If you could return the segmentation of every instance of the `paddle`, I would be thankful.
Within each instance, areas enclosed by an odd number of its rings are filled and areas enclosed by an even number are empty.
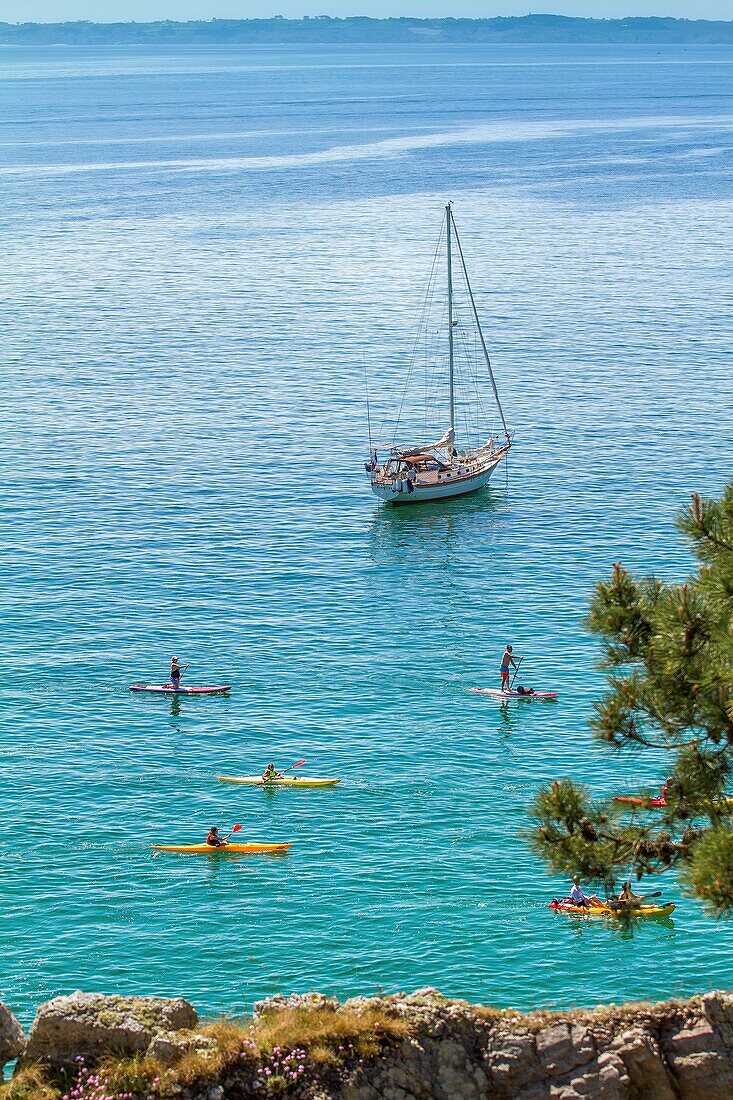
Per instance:
[[[221,838],[223,842],[228,841],[229,837],[234,834],[242,830],[243,826],[240,824],[235,824],[232,828],[229,834],[225,837]]]
[[[509,686],[509,690],[511,691],[514,681],[516,678],[519,670],[519,666],[524,658],[523,657],[519,657],[515,659],[517,663],[515,667],[515,671]]]

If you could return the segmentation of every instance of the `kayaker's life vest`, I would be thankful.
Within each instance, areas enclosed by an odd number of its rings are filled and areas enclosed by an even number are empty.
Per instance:
[[[215,846],[217,847],[221,845],[221,839],[218,834],[208,833],[206,840],[206,844],[211,846]]]

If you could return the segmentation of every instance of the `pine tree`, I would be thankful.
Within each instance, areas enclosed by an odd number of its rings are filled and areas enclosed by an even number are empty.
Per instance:
[[[617,563],[609,580],[598,583],[586,624],[602,638],[608,691],[596,705],[592,724],[596,737],[613,753],[654,747],[663,751],[669,759],[667,806],[657,813],[622,813],[612,802],[594,803],[585,788],[569,780],[555,781],[539,791],[531,812],[535,822],[528,836],[534,848],[555,871],[567,876],[577,872],[611,890],[619,877],[632,870],[638,879],[677,867],[684,888],[702,900],[707,910],[717,917],[733,914],[733,802],[725,794],[733,761],[733,481],[718,500],[695,496],[677,523],[691,544],[698,564],[697,573],[682,584],[668,584],[652,578],[636,579]]]

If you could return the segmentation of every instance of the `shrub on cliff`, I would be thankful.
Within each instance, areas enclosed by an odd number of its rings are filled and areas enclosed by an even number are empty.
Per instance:
[[[635,578],[617,563],[609,580],[598,583],[587,621],[590,629],[602,638],[609,691],[596,705],[592,725],[602,744],[617,752],[661,750],[669,760],[667,803],[657,814],[630,818],[613,814],[608,803],[594,803],[584,788],[570,780],[556,781],[538,791],[532,812],[535,822],[530,834],[532,845],[554,870],[566,876],[576,871],[609,887],[621,875],[632,869],[638,878],[678,866],[683,884],[717,917],[733,913],[733,805],[724,797],[733,761],[733,481],[718,500],[695,496],[678,521],[698,561],[697,572],[683,584],[667,584],[653,578]]]

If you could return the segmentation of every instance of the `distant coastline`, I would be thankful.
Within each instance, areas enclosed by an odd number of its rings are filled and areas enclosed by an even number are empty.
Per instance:
[[[733,44],[733,22],[660,18],[591,19],[548,15],[529,15],[521,17],[499,17],[487,19],[428,19],[406,18],[374,19],[366,17],[334,18],[322,16],[291,20],[280,17],[265,19],[107,23],[82,22],[0,24],[0,45],[18,45],[239,44],[356,44],[421,43],[470,44],[474,43],[601,44]]]

